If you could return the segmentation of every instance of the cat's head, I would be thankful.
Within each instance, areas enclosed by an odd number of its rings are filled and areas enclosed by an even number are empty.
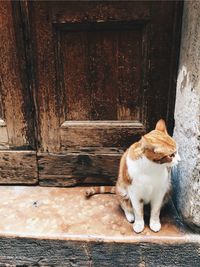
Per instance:
[[[142,137],[142,144],[144,151],[145,156],[150,160],[158,164],[164,164],[171,167],[175,165],[180,161],[180,157],[177,150],[177,145],[175,141],[167,132],[165,121],[161,119],[161,120],[158,121],[154,130],[147,134]]]

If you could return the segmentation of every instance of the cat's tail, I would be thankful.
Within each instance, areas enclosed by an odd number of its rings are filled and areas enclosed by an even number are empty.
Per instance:
[[[91,187],[86,190],[85,194],[86,198],[88,198],[96,194],[103,194],[107,193],[114,194],[116,193],[115,186],[98,186],[94,187]]]

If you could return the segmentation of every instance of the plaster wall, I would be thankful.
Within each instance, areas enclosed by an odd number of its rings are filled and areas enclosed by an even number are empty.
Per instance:
[[[180,164],[174,169],[173,174],[175,194],[175,200],[177,207],[185,221],[192,226],[200,227],[200,1],[185,1],[184,6],[182,28],[182,36],[180,53],[179,70],[177,84],[177,90],[175,112],[175,123],[174,136],[179,146],[179,153],[182,160]]]

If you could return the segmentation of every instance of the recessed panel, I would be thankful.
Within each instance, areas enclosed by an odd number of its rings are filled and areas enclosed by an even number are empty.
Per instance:
[[[56,29],[60,47],[58,56],[62,71],[62,85],[64,92],[65,102],[66,120],[140,120],[141,99],[142,61],[142,32],[144,25],[136,25],[133,23],[125,24],[117,23],[111,24],[104,23],[76,24],[57,25]]]

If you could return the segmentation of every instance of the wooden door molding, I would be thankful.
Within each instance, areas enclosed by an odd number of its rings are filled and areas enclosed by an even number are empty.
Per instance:
[[[139,138],[145,132],[145,128],[142,124],[137,122],[123,121],[65,121],[61,126],[61,151],[66,151],[73,147],[77,149],[77,148],[90,147],[101,147],[103,151],[103,149],[107,147],[113,147],[124,148],[124,146],[128,146],[132,144],[133,140],[133,132],[135,138]]]

